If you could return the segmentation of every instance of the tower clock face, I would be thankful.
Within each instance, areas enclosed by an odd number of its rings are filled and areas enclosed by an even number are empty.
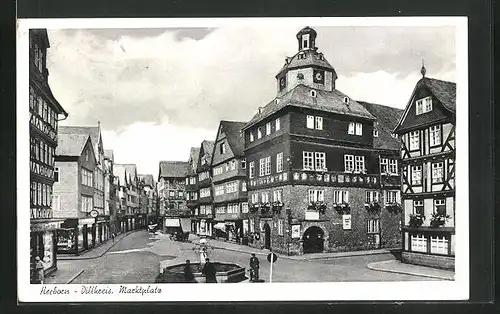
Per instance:
[[[314,70],[313,77],[314,83],[317,83],[324,84],[324,71],[320,70]]]

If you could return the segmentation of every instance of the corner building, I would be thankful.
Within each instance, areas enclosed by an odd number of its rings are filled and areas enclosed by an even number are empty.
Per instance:
[[[456,83],[425,77],[426,69],[422,67],[422,79],[417,83],[402,117],[394,131],[401,137],[402,180],[402,193],[404,209],[403,244],[402,262],[454,270],[455,260],[455,137]]]
[[[283,67],[276,76],[277,84],[277,96],[265,106],[259,108],[257,113],[243,128],[245,139],[245,154],[247,166],[249,214],[249,245],[291,255],[309,253],[358,250],[400,246],[400,232],[401,210],[399,195],[398,141],[390,135],[400,116],[400,111],[384,106],[357,102],[335,88],[337,74],[322,53],[318,52],[315,42],[317,34],[314,29],[306,27],[297,34],[298,52],[292,57],[287,57]],[[390,111],[388,120],[377,120],[378,116]]]

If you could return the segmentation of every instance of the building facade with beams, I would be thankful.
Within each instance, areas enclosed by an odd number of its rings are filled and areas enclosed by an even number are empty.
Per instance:
[[[94,181],[94,192],[93,209],[97,212],[96,223],[97,223],[96,244],[99,244],[108,240],[111,234],[109,209],[105,207],[105,199],[104,195],[105,185],[105,173],[104,148],[101,133],[100,123],[98,122],[97,126],[93,127],[79,126],[62,126],[58,129],[60,134],[76,134],[87,135],[91,137],[94,148],[95,158],[97,163],[95,168],[95,172],[93,177]]]
[[[146,217],[140,211],[140,188],[136,165],[134,164],[115,164],[114,167],[115,175],[118,176],[120,184],[119,195],[122,204],[121,211],[121,225],[123,231],[130,231],[145,226]]]
[[[57,269],[56,242],[57,244],[56,231],[63,221],[54,217],[52,207],[52,192],[55,176],[54,172],[56,147],[58,142],[57,137],[59,121],[66,118],[68,114],[52,94],[48,81],[49,72],[46,66],[47,49],[50,47],[48,35],[46,29],[30,29],[29,34],[29,104],[30,125],[29,127],[30,141],[30,273],[31,282],[36,283],[35,258],[39,257],[43,261],[45,274],[49,274]]]
[[[110,225],[110,231],[116,234],[120,232],[120,226],[118,217],[119,213],[118,206],[118,191],[117,178],[115,177],[113,168],[114,166],[114,154],[112,150],[105,150],[104,154],[104,212],[108,212],[110,219],[109,223]]]
[[[191,230],[196,234],[200,234],[199,221],[200,217],[195,214],[199,213],[198,195],[197,174],[197,170],[200,148],[198,147],[191,147],[188,161],[186,170],[185,187],[185,191],[186,205],[190,213],[191,219]]]
[[[146,222],[149,226],[149,224],[156,224],[158,223],[156,215],[156,206],[157,198],[156,183],[152,174],[139,174],[139,179],[141,183],[142,189],[142,193],[144,200],[143,200],[145,207],[144,213],[146,214]]]
[[[222,231],[227,240],[238,242],[247,242],[249,235],[246,171],[246,164],[244,154],[244,138],[241,130],[245,123],[232,121],[220,121],[213,152],[211,166],[212,172],[213,194],[213,202],[214,222],[216,229]]]
[[[196,169],[197,182],[198,204],[194,211],[194,215],[196,222],[196,233],[200,235],[213,236],[217,233],[213,229],[213,220],[214,216],[213,207],[214,194],[213,193],[211,164],[214,145],[213,141],[204,140],[200,145],[200,151],[199,151]]]
[[[94,176],[97,165],[91,136],[87,134],[71,134],[65,133],[59,135],[55,158],[56,172],[56,179],[54,185],[53,205],[54,217],[65,219],[57,231],[57,253],[77,254],[93,248],[98,245],[97,238],[96,217],[91,217],[94,210],[95,191]]]
[[[401,213],[397,156],[397,140],[384,132],[397,124],[397,118],[390,126],[383,120],[377,120],[378,114],[366,104],[353,100],[336,88],[337,73],[316,46],[315,41],[317,34],[314,29],[307,27],[297,33],[298,51],[293,57],[287,57],[283,67],[276,76],[277,96],[265,106],[259,108],[256,114],[243,128],[245,140],[245,152],[248,179],[249,227],[254,239],[249,245],[269,248],[274,251],[290,255],[297,254],[397,247],[401,245],[400,227]],[[391,165],[392,173],[381,174],[381,160]],[[395,147],[385,141],[396,143]]]
[[[404,209],[403,244],[402,258],[403,262],[449,269],[454,269],[455,242],[455,139],[456,83],[425,77],[425,68],[422,67],[422,79],[417,82],[403,115],[394,131],[401,138],[402,194]]]
[[[189,218],[190,214],[186,205],[185,192],[185,181],[188,162],[182,161],[160,161],[159,165],[158,184],[158,194],[160,205],[159,216],[160,228],[164,230],[171,219],[180,217]]]

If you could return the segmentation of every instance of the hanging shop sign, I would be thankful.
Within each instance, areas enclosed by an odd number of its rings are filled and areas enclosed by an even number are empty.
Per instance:
[[[100,213],[96,210],[92,210],[91,212],[90,210],[90,215],[92,218],[96,218],[99,214]]]
[[[346,230],[351,230],[351,216],[350,214],[348,215],[343,215],[342,217],[343,225],[343,229]]]

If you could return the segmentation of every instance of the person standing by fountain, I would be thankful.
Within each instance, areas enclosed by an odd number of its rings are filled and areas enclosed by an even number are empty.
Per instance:
[[[202,272],[205,276],[206,280],[206,283],[217,283],[216,276],[216,270],[214,264],[210,262],[211,261],[207,258],[206,257],[204,268],[203,266]]]
[[[254,282],[258,282],[259,280],[259,261],[255,254],[252,254],[252,256],[250,259],[250,281]]]
[[[185,282],[190,283],[192,283],[196,282],[194,278],[194,275],[191,268],[190,264],[190,260],[186,260],[185,266],[184,268],[184,272]]]
[[[206,263],[205,262],[208,258],[207,251],[206,253],[206,248],[204,247],[202,247],[200,251],[200,263],[202,266]]]

